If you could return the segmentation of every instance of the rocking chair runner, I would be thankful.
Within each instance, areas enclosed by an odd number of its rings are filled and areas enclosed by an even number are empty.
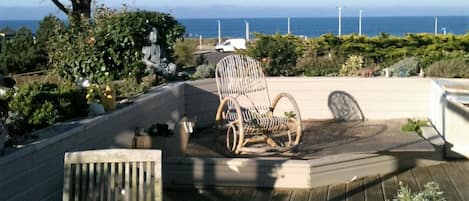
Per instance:
[[[277,95],[271,105],[265,78],[259,63],[251,57],[240,55],[230,55],[220,60],[216,67],[215,73],[220,102],[216,116],[217,123],[227,129],[226,136],[226,145],[229,151],[239,154],[243,152],[264,152],[272,149],[280,151],[286,151],[299,144],[302,132],[302,126],[300,113],[296,102],[290,94],[286,93],[281,93]],[[292,112],[283,116],[274,116],[274,111],[278,102],[281,98],[286,98],[290,101],[292,108]],[[262,148],[248,148],[247,146],[258,142],[265,142],[272,147],[268,149]]]

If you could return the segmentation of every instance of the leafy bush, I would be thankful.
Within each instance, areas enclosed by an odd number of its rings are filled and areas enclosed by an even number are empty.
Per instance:
[[[31,30],[25,27],[21,27],[23,28],[18,29],[15,36],[11,39],[6,41],[2,50],[0,54],[0,64],[1,70],[3,74],[12,73],[20,73],[34,71],[39,70],[39,66],[45,64],[45,60],[41,60],[38,47],[35,43]]]
[[[416,132],[421,135],[422,133],[421,129],[419,129],[423,126],[427,126],[428,124],[428,122],[424,120],[408,119],[408,122],[404,125],[401,128],[402,131],[407,132]]]
[[[452,52],[444,51],[435,51],[427,52],[427,53],[420,56],[419,62],[421,67],[425,69],[426,68],[437,61],[444,60],[446,60],[454,58],[467,58],[469,55],[464,51],[460,50],[458,51],[450,51]]]
[[[281,75],[286,76],[295,75],[295,68],[298,55],[301,55],[301,49],[299,46],[298,38],[294,36],[290,35],[284,35],[276,34],[271,36],[258,34],[256,37],[256,41],[253,45],[249,46],[247,50],[247,54],[256,59],[262,62],[263,67],[265,72],[269,75],[273,76],[277,76]]]
[[[339,74],[340,66],[340,64],[336,58],[323,57],[319,57],[315,58],[307,56],[302,56],[297,62],[296,69],[300,72],[298,73],[302,73],[306,76],[326,76],[335,75]]]
[[[145,92],[157,83],[157,81],[154,76],[149,75],[142,78],[142,82],[137,82],[137,80],[130,78],[125,79],[121,82],[116,83],[114,87],[116,88],[116,96],[119,98],[127,98],[144,93]]]
[[[174,47],[174,51],[175,61],[178,66],[192,66],[195,64],[195,60],[193,54],[196,49],[197,44],[192,40],[178,40],[175,45]]]
[[[47,63],[49,58],[48,54],[49,50],[49,45],[53,42],[54,36],[55,34],[63,32],[65,29],[65,25],[63,21],[56,17],[51,15],[45,17],[39,22],[39,26],[36,32],[36,37],[37,45],[39,49],[38,52],[41,62],[38,64],[39,68],[43,69],[47,68]]]
[[[12,90],[8,92],[8,96],[10,111],[7,121],[7,125],[11,133],[18,135],[23,135],[34,130],[46,127],[57,122],[76,117],[86,115],[88,109],[85,98],[85,91],[70,84],[62,84],[59,86],[56,84],[36,82],[22,84],[16,91]]]
[[[52,45],[50,56],[51,65],[65,78],[74,81],[84,77],[94,83],[103,84],[113,80],[118,80],[130,77],[140,82],[144,75],[145,65],[142,61],[142,47],[149,45],[148,35],[153,27],[157,28],[159,32],[158,43],[163,55],[172,61],[173,50],[172,48],[178,38],[181,38],[185,28],[180,24],[170,15],[156,12],[139,11],[131,12],[126,10],[118,11],[114,11],[109,9],[101,8],[96,15],[94,25],[85,19],[70,19],[70,24],[67,30],[63,33],[57,33]]]
[[[426,69],[426,73],[428,76],[435,77],[457,78],[469,78],[469,65],[466,59],[461,57],[457,57],[459,58],[446,59],[438,61],[432,64]]]
[[[215,76],[215,66],[208,64],[205,64],[197,66],[196,71],[192,76],[193,79],[199,79],[210,78],[214,78]]]
[[[395,201],[446,201],[446,198],[442,195],[444,194],[441,190],[438,184],[434,182],[428,182],[428,183],[424,185],[424,189],[422,192],[418,193],[412,193],[410,189],[406,186],[403,185],[402,182],[399,182],[399,187],[400,187],[397,193],[397,196],[392,200]]]
[[[393,76],[403,77],[407,77],[412,75],[416,75],[418,73],[419,67],[419,62],[417,58],[415,57],[407,57],[392,65],[388,68],[392,69],[393,73],[394,73]]]
[[[340,75],[345,76],[352,76],[357,75],[358,71],[363,67],[364,61],[363,56],[351,55],[342,66],[340,70]]]

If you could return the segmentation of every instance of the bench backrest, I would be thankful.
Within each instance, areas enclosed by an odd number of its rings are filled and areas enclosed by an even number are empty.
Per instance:
[[[64,174],[63,201],[83,201],[87,200],[110,201],[115,201],[119,200],[128,201],[162,201],[161,150],[152,150],[114,149],[108,149],[106,150],[97,150],[77,152],[70,152],[65,154],[64,163]]]

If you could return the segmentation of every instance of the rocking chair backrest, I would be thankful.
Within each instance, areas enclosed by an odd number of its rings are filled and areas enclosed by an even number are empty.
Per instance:
[[[217,85],[220,101],[229,96],[236,98],[243,110],[243,116],[246,121],[258,117],[259,114],[264,114],[269,112],[270,102],[266,81],[259,62],[250,57],[242,55],[229,55],[220,60],[217,64],[215,74]]]

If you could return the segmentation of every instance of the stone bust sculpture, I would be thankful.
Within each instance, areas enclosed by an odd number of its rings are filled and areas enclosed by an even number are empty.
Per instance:
[[[147,67],[147,71],[151,72],[149,73],[154,73],[166,75],[174,73],[176,69],[174,64],[169,64],[169,66],[166,62],[165,64],[166,58],[161,58],[161,51],[160,46],[156,44],[158,37],[158,30],[154,27],[153,26],[152,30],[149,35],[149,39],[152,45],[148,46],[144,46],[142,49],[142,54],[143,52],[144,56],[142,60],[145,64]]]

